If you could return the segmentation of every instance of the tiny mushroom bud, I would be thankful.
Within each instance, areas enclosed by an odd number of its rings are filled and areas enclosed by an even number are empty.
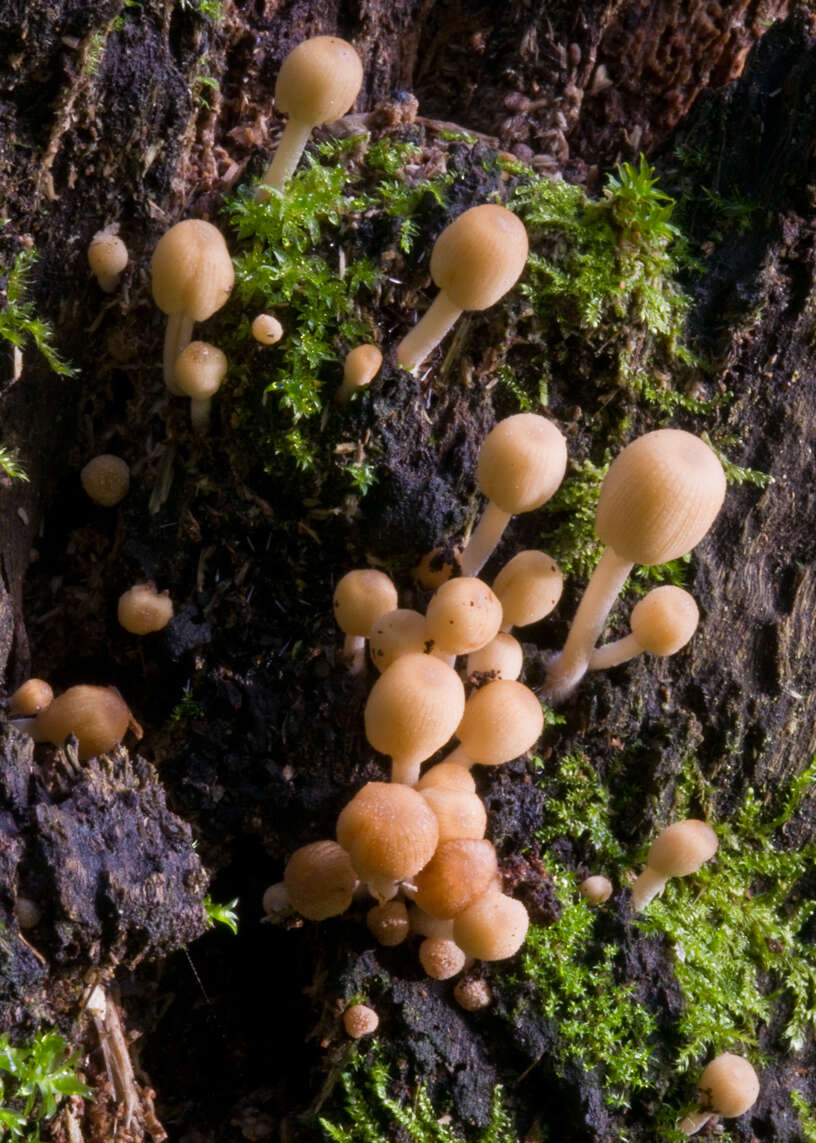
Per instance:
[[[70,688],[55,699],[33,719],[24,721],[32,725],[25,727],[37,742],[46,741],[61,746],[71,733],[78,739],[78,758],[83,761],[106,752],[122,741],[129,728],[140,738],[142,732],[124,701],[115,689],[106,687],[79,685]]]
[[[718,1056],[707,1065],[702,1074],[698,1085],[699,1095],[704,1109],[686,1116],[677,1127],[685,1136],[694,1134],[711,1119],[712,1113],[727,1118],[741,1116],[752,1107],[758,1098],[760,1087],[758,1076],[750,1063],[742,1057],[726,1052]]]
[[[540,550],[521,551],[501,569],[494,582],[493,589],[502,604],[504,628],[506,632],[513,626],[524,626],[535,623],[549,615],[558,603],[563,589],[563,574],[550,556]]]
[[[454,988],[454,997],[458,1004],[466,1011],[476,1011],[488,1006],[493,1002],[493,995],[489,985],[485,979],[465,977],[457,982]]]
[[[706,823],[695,818],[674,823],[662,830],[649,849],[645,868],[633,885],[633,906],[636,911],[642,911],[655,896],[662,892],[668,879],[694,873],[718,851],[718,841],[714,830]]]
[[[527,911],[521,902],[494,890],[476,900],[454,919],[454,939],[467,955],[483,960],[491,961],[505,959],[515,954],[524,943],[529,923]]]
[[[417,891],[414,899],[417,906],[429,915],[442,919],[451,919],[488,891],[496,879],[498,868],[495,850],[491,842],[484,840],[452,840],[441,842],[431,861],[414,878]]]
[[[470,695],[466,703],[463,717],[455,733],[461,744],[444,761],[469,767],[475,764],[488,765],[501,765],[522,755],[535,744],[542,732],[544,724],[543,708],[537,697],[528,687],[514,680],[499,679],[488,683]]]
[[[9,700],[9,713],[12,718],[19,717],[33,717],[50,704],[54,697],[52,689],[48,683],[38,678],[31,678],[21,685],[11,696]]]
[[[374,344],[364,344],[357,347],[349,352],[345,359],[343,383],[335,395],[335,402],[340,405],[346,405],[357,390],[370,384],[381,367],[382,361],[382,353]]]
[[[234,284],[233,264],[223,236],[215,226],[200,219],[188,219],[175,224],[160,239],[153,254],[151,266],[153,296],[157,305],[168,317],[164,346],[164,381],[171,394],[181,395],[173,373],[176,359],[191,340],[193,324],[207,319],[225,304]]]
[[[212,397],[219,389],[227,371],[228,361],[223,351],[208,342],[194,341],[185,347],[174,362],[174,377],[177,389],[191,400],[191,420],[194,431],[201,433],[209,431]]]
[[[91,270],[97,279],[99,286],[104,292],[111,293],[115,291],[121,274],[128,262],[128,250],[121,238],[111,232],[101,231],[94,235],[88,248],[88,260]]]
[[[271,917],[288,910],[292,907],[290,902],[289,895],[284,882],[282,881],[270,885],[265,891],[262,898],[262,907],[264,914]]]
[[[259,201],[267,201],[269,188],[280,190],[295,170],[312,131],[316,126],[331,123],[345,115],[353,104],[362,85],[363,74],[361,61],[354,47],[344,40],[334,36],[318,36],[306,40],[297,45],[284,60],[277,78],[275,96],[277,110],[289,117],[272,162],[265,172],[256,194]]]
[[[80,474],[80,479],[84,490],[91,500],[104,507],[112,507],[119,503],[128,492],[130,483],[130,469],[126,462],[120,457],[110,454],[102,454],[95,457],[85,465]]]
[[[318,921],[341,914],[350,906],[357,879],[347,852],[334,841],[327,840],[308,844],[295,851],[286,866],[284,873],[284,883],[292,908],[308,919]]]
[[[673,655],[688,643],[698,626],[699,612],[695,600],[687,591],[673,585],[663,585],[647,593],[634,607],[630,618],[631,634],[593,651],[588,670],[600,670],[619,665],[644,652],[662,656]]]
[[[434,650],[448,656],[470,653],[483,647],[492,640],[497,633],[502,621],[501,605],[491,588],[481,580],[471,577],[463,577],[449,580],[441,586],[429,603],[426,615],[427,636],[434,642]]]
[[[386,947],[395,947],[405,940],[410,930],[407,908],[404,902],[400,900],[392,900],[379,905],[373,906],[366,915],[366,925],[379,944]]]
[[[369,650],[372,661],[380,672],[384,671],[395,659],[407,653],[423,653],[427,641],[425,617],[418,612],[410,609],[397,609],[386,613],[376,620],[370,631],[369,642]]]
[[[379,1024],[379,1018],[376,1011],[363,1004],[356,1004],[347,1008],[343,1015],[343,1021],[346,1032],[352,1039],[358,1039],[375,1032]]]
[[[613,893],[613,887],[611,882],[605,875],[592,875],[583,880],[579,887],[579,892],[583,899],[590,905],[600,905],[607,901]]]
[[[421,364],[449,331],[463,311],[482,311],[495,304],[513,287],[524,269],[529,249],[527,233],[520,219],[504,207],[494,204],[483,204],[466,210],[442,231],[433,248],[430,265],[431,276],[440,292],[424,316],[397,346],[397,361],[402,368],[412,370]]]
[[[118,621],[123,628],[132,634],[144,635],[156,632],[167,626],[174,614],[173,604],[167,590],[159,594],[152,583],[136,584],[120,596],[117,609]]]
[[[419,958],[423,968],[430,978],[440,980],[446,980],[458,974],[464,968],[466,961],[466,955],[453,940],[442,938],[435,938],[431,937],[424,940],[421,944],[418,951]]]
[[[375,623],[384,615],[398,608],[397,590],[387,575],[375,569],[358,569],[344,575],[336,586],[333,599],[335,620],[346,635],[343,652],[352,674],[357,674],[363,669],[365,662],[365,641]]]
[[[487,824],[487,817],[484,805],[476,793],[437,786],[421,790],[422,794],[437,818],[440,843],[460,839],[480,839],[484,837]]]
[[[467,659],[466,672],[468,678],[474,674],[491,675],[503,679],[516,680],[521,672],[523,665],[523,651],[521,646],[513,636],[505,632],[500,632],[486,646],[470,654]]]
[[[463,575],[476,575],[494,550],[512,516],[535,510],[551,499],[563,480],[566,468],[567,454],[565,438],[555,425],[544,417],[531,413],[520,413],[502,420],[489,433],[480,450],[477,473],[479,489],[489,502],[462,555],[461,566]]]
[[[271,346],[280,341],[283,335],[283,327],[278,319],[270,313],[262,313],[255,317],[251,326],[252,337],[263,346]]]

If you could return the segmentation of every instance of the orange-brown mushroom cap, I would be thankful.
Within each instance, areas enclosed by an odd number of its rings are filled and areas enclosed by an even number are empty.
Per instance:
[[[122,740],[130,727],[134,727],[140,737],[141,732],[124,700],[113,688],[84,685],[79,685],[70,688],[51,702],[34,720],[33,732],[36,740],[62,745],[71,733],[78,739],[78,756],[81,761],[109,751]]]
[[[387,878],[397,882],[414,876],[432,857],[438,843],[439,832],[436,817],[422,796],[410,787],[396,783],[370,782],[361,789],[341,812],[337,825],[337,841],[349,854],[354,868],[361,880],[368,881],[375,877]]]
[[[567,454],[565,437],[551,421],[537,414],[519,413],[500,421],[487,436],[480,451],[476,478],[481,492],[503,512],[513,515],[537,509],[550,499],[562,482],[566,468]]]
[[[758,1077],[752,1065],[742,1057],[726,1052],[718,1056],[707,1065],[702,1074],[698,1086],[702,1101],[715,1112],[726,1118],[741,1116],[754,1105],[759,1094],[760,1086]]]
[[[334,841],[325,840],[308,844],[295,851],[286,866],[284,874],[284,883],[292,908],[308,919],[318,921],[341,914],[350,906],[357,879],[347,852]]]
[[[563,575],[552,557],[541,551],[529,550],[517,553],[501,570],[494,581],[493,588],[502,605],[504,625],[523,626],[537,622],[550,614],[560,599],[563,588]]]
[[[130,470],[128,464],[121,458],[112,454],[100,454],[89,461],[83,468],[80,474],[80,479],[84,490],[90,499],[101,506],[112,507],[119,503],[128,492],[130,483]]]
[[[277,108],[280,112],[311,126],[332,122],[346,113],[354,102],[362,84],[363,72],[359,55],[351,44],[337,36],[316,36],[303,41],[295,47],[283,61],[276,81],[275,100]]]
[[[462,311],[481,311],[495,304],[516,282],[524,269],[529,249],[527,233],[523,223],[514,213],[496,204],[481,204],[465,211],[442,231],[433,248],[430,265],[431,275],[436,285],[447,294],[453,303]]]
[[[417,890],[414,900],[418,907],[428,914],[441,919],[453,918],[477,898],[483,896],[490,888],[499,872],[494,846],[488,840],[468,840],[442,841],[431,860],[417,875],[414,882]]]
[[[696,602],[689,592],[673,585],[662,585],[647,593],[633,608],[630,620],[631,631],[638,644],[644,651],[661,656],[672,655],[686,645],[696,630],[699,620],[699,612]]]
[[[475,577],[462,577],[444,582],[429,603],[426,614],[427,635],[433,640],[435,648],[449,655],[467,654],[484,646],[492,640],[498,631],[502,621],[501,604],[489,586]]]
[[[540,701],[530,689],[515,680],[498,679],[486,684],[468,698],[462,720],[456,732],[464,751],[472,762],[485,765],[500,765],[522,755],[534,745],[543,730],[544,716]]]
[[[223,235],[215,226],[201,219],[189,219],[177,223],[164,234],[157,244],[151,262],[152,286],[154,299],[158,307],[168,315],[184,313],[196,322],[204,321],[224,305],[234,285],[234,269]]]
[[[671,824],[662,830],[650,847],[647,858],[647,864],[649,868],[669,878],[688,875],[695,872],[718,851],[718,840],[715,832],[706,822],[696,819],[688,819]]]
[[[524,942],[529,924],[527,911],[522,903],[496,891],[491,891],[475,901],[454,919],[454,940],[469,956],[488,961],[505,959],[515,954]]]
[[[374,623],[382,616],[398,607],[397,591],[389,577],[384,573],[375,569],[356,569],[345,574],[337,584],[334,594],[334,614],[336,622],[346,634],[367,638]]]

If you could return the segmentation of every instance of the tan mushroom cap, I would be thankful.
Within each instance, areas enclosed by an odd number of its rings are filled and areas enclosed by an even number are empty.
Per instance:
[[[529,688],[514,680],[498,679],[486,684],[468,697],[463,718],[455,733],[470,760],[481,765],[500,765],[522,755],[536,743],[543,729],[544,717],[540,701]]]
[[[194,321],[204,321],[224,305],[234,285],[234,273],[232,261],[223,236],[215,226],[200,219],[189,219],[178,223],[169,229],[158,242],[151,261],[152,287],[154,299],[158,307],[166,314],[186,314]]]
[[[50,704],[54,696],[52,688],[46,681],[36,678],[30,678],[13,692],[9,700],[9,714],[13,717],[33,717]]]
[[[438,823],[440,843],[460,839],[480,839],[484,837],[487,823],[487,817],[484,805],[476,793],[439,786],[422,789],[421,793],[434,813]]]
[[[494,846],[488,840],[452,840],[441,843],[430,862],[414,878],[417,891],[414,899],[417,906],[425,912],[440,919],[452,919],[489,890],[498,873],[498,865]]]
[[[112,507],[119,503],[128,492],[130,483],[130,470],[128,464],[121,458],[112,454],[101,454],[88,462],[81,471],[80,478],[84,491],[95,503],[105,507]]]
[[[183,350],[174,361],[174,377],[178,387],[184,395],[196,400],[202,400],[212,397],[220,388],[228,367],[226,355],[218,347],[203,341],[192,341]]]
[[[399,608],[381,615],[374,623],[370,630],[369,643],[370,656],[377,669],[382,672],[401,656],[408,653],[423,653],[427,640],[425,618],[416,610]]]
[[[345,114],[353,104],[362,85],[363,71],[359,55],[351,44],[335,36],[318,36],[306,40],[297,45],[283,61],[276,83],[275,100],[278,111],[304,123],[312,125],[331,123]]]
[[[698,1086],[702,1101],[715,1112],[726,1118],[741,1116],[752,1107],[758,1098],[760,1087],[758,1076],[750,1063],[740,1056],[727,1052],[718,1056],[707,1065],[702,1074]]]
[[[469,956],[488,961],[501,960],[514,955],[521,947],[524,942],[529,924],[528,912],[522,903],[496,891],[492,891],[475,901],[454,919],[454,940]]]
[[[251,325],[252,337],[261,344],[268,346],[276,344],[283,336],[283,327],[279,320],[273,315],[268,313],[263,313],[256,316]]]
[[[135,585],[120,596],[117,609],[118,621],[123,628],[132,634],[145,635],[164,629],[173,617],[174,611],[173,604],[167,591],[160,593],[156,591],[152,584],[145,583]]]
[[[497,633],[502,622],[502,609],[497,597],[488,585],[475,577],[461,577],[446,582],[438,590],[428,605],[426,616],[427,631],[435,646],[444,653],[452,655],[466,654],[479,649],[491,641]]]
[[[551,421],[537,414],[520,413],[500,421],[486,437],[479,454],[477,480],[481,492],[503,512],[513,515],[537,509],[551,498],[562,482],[566,468],[567,454],[565,438]]]
[[[471,676],[475,673],[487,675],[491,674],[498,678],[514,680],[518,678],[523,666],[523,650],[519,642],[509,633],[500,631],[486,646],[470,654],[467,660],[467,675]]]
[[[132,714],[121,696],[113,688],[85,685],[79,685],[70,688],[55,699],[37,715],[34,724],[34,738],[61,746],[71,733],[78,739],[78,758],[84,760],[105,753],[122,741],[129,727],[133,726],[140,737],[141,731],[133,721]]]
[[[382,364],[382,354],[378,347],[372,344],[364,344],[354,348],[347,354],[344,364],[344,386],[351,388],[358,388],[368,385],[374,379]]]
[[[341,578],[335,589],[333,603],[335,620],[346,634],[367,638],[374,624],[382,615],[397,609],[398,601],[396,588],[387,575],[375,569],[357,569],[349,572]]]
[[[596,874],[585,878],[579,886],[579,894],[591,905],[598,905],[604,903],[612,896],[613,886],[610,880],[604,875]]]
[[[424,970],[431,979],[444,980],[449,979],[461,972],[465,965],[466,955],[462,949],[452,940],[444,938],[435,938],[431,937],[424,940],[421,944],[418,951],[419,958]]]
[[[524,269],[529,249],[527,232],[521,220],[506,208],[495,204],[484,204],[468,209],[443,230],[433,248],[430,265],[431,275],[435,283],[460,310],[481,311],[495,304],[517,281]]]
[[[502,605],[504,625],[523,626],[537,622],[550,614],[557,604],[563,591],[563,575],[552,557],[541,551],[529,550],[517,553],[501,570],[494,581],[493,588]]]
[[[439,832],[436,817],[422,796],[410,787],[397,783],[370,782],[361,789],[341,812],[337,825],[337,841],[349,854],[354,868],[361,880],[368,881],[374,876],[400,881],[414,876],[431,858],[438,844]]]
[[[644,651],[661,656],[671,655],[686,645],[696,631],[699,620],[699,611],[695,600],[687,591],[673,585],[663,585],[647,593],[633,608],[630,620],[632,634]]]
[[[335,841],[325,840],[305,845],[293,853],[284,871],[284,884],[292,907],[307,919],[318,921],[341,914],[350,906],[357,879],[348,854]]]
[[[123,240],[113,233],[101,231],[94,235],[89,245],[87,253],[90,268],[94,275],[103,282],[116,278],[127,266],[129,257],[127,248]]]
[[[408,653],[396,659],[380,676],[371,690],[365,709],[365,729],[368,742],[377,750],[395,759],[421,762],[428,758],[449,741],[462,717],[465,707],[464,687],[457,673],[444,662],[426,654]]]
[[[646,863],[650,869],[668,878],[688,875],[695,872],[718,851],[718,840],[714,830],[705,822],[695,819],[687,819],[670,825],[662,830],[649,849]]]
[[[645,434],[626,446],[610,466],[601,488],[595,524],[598,537],[621,558],[638,564],[659,565],[684,555],[693,549],[707,533],[719,511],[726,491],[726,479],[721,463],[710,447],[699,438],[683,430],[662,429]]]
[[[419,792],[438,787],[471,793],[475,792],[476,784],[470,772],[458,764],[443,761],[430,768],[420,779],[416,787]]]
[[[358,1004],[348,1007],[343,1015],[343,1021],[346,1032],[351,1038],[356,1039],[373,1033],[379,1025],[379,1018],[376,1011],[365,1005]]]
[[[394,947],[405,941],[410,931],[410,927],[407,908],[404,902],[400,900],[393,900],[374,906],[366,913],[366,924],[369,930],[379,944],[385,947]]]

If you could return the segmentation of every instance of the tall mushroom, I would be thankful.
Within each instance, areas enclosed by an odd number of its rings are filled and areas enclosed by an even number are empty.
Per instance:
[[[706,823],[697,819],[688,819],[671,824],[662,830],[649,849],[645,868],[633,885],[633,906],[636,911],[642,911],[655,896],[662,893],[667,880],[674,877],[685,876],[695,872],[718,851],[718,840],[714,830]]]
[[[336,585],[333,600],[334,616],[338,625],[345,634],[343,653],[352,674],[359,674],[365,667],[365,641],[370,635],[374,624],[382,617],[398,608],[397,591],[391,579],[384,573],[376,569],[355,569],[345,574]]]

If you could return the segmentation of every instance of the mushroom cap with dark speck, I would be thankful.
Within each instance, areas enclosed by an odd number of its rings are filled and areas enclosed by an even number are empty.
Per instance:
[[[698,1086],[704,1104],[723,1117],[729,1118],[742,1115],[756,1102],[760,1088],[759,1079],[753,1066],[741,1056],[726,1052],[718,1056],[707,1065],[702,1074]]]

